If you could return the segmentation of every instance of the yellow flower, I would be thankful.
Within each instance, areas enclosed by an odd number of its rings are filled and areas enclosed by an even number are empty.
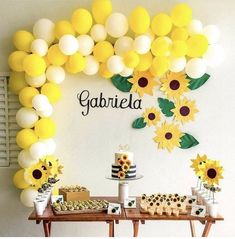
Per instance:
[[[223,179],[222,172],[223,174],[223,168],[220,164],[219,161],[213,160],[209,160],[211,161],[207,161],[206,165],[205,163],[204,165],[201,170],[202,170],[202,180],[206,182],[207,184],[211,185],[215,185],[215,184],[219,185],[219,180],[222,179]]]
[[[146,122],[148,126],[155,125],[160,121],[160,113],[156,108],[152,107],[153,108],[147,108],[143,114],[144,120],[144,122]]]
[[[125,162],[125,165],[126,163],[129,167],[131,165],[131,161],[127,159]]]
[[[183,135],[183,134],[180,130],[178,125],[166,123],[167,122],[163,123],[161,127],[156,129],[156,136],[154,139],[155,142],[158,143],[158,148],[161,149],[168,149],[168,151],[170,151],[175,147],[179,147],[180,145],[181,139],[180,139]]]
[[[182,72],[176,73],[171,72],[167,74],[166,73],[166,77],[161,79],[162,85],[160,89],[162,91],[166,94],[168,98],[178,98],[184,93],[188,91],[189,91],[188,84],[189,86],[189,81],[190,80],[186,79],[186,74]]]
[[[25,169],[25,174],[24,176],[26,181],[33,186],[37,188],[40,188],[46,181],[47,183],[50,174],[50,170],[46,163],[40,160],[37,164],[35,164],[30,167]]]
[[[122,166],[122,171],[127,172],[130,168],[131,167],[127,164],[125,162]]]
[[[127,154],[123,154],[122,156],[121,154],[121,159],[124,161],[128,160],[128,155]]]
[[[175,108],[171,110],[174,114],[174,118],[179,121],[181,121],[182,124],[191,121],[195,120],[194,119],[195,114],[198,112],[198,109],[196,108],[195,101],[191,101],[185,98],[182,100],[177,100],[175,104]]]
[[[191,169],[192,167],[195,172],[197,176],[201,176],[202,172],[201,170],[202,168],[209,160],[206,155],[201,156],[198,154],[196,159],[192,159],[191,161],[192,161]]]
[[[59,176],[57,175],[62,174],[62,170],[63,166],[59,164],[59,160],[56,157],[52,156],[45,156],[47,157],[43,158],[44,162],[47,164],[50,169],[50,174],[54,177]]]
[[[153,95],[153,88],[158,84],[155,80],[153,75],[148,71],[142,72],[136,71],[133,76],[134,77],[127,80],[133,84],[132,87],[131,92],[135,92],[139,94],[140,98],[141,97],[145,94]]]
[[[121,171],[119,171],[118,174],[118,178],[123,179],[125,179],[125,172]]]
[[[121,166],[126,162],[122,159],[118,159],[118,165]]]

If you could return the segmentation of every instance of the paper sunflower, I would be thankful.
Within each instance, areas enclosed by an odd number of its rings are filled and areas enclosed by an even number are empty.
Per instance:
[[[121,171],[119,171],[118,174],[118,178],[123,179],[125,178],[125,172]]]
[[[148,71],[142,72],[135,71],[133,75],[133,76],[134,77],[127,80],[133,84],[131,90],[131,92],[135,92],[139,94],[139,95],[141,98],[144,94],[153,95],[153,88],[158,84],[155,80],[153,75],[149,72]]]
[[[59,164],[59,159],[55,158],[57,157],[51,156],[47,156],[43,159],[44,161],[48,166],[50,170],[50,174],[54,177],[56,177],[60,174],[62,174],[62,170],[63,166]]]
[[[40,160],[37,164],[35,164],[30,167],[25,169],[25,173],[24,175],[25,181],[32,185],[33,186],[37,188],[40,188],[46,181],[47,183],[50,174],[50,170],[46,163]]]
[[[154,139],[155,142],[158,143],[158,148],[161,149],[168,149],[168,151],[170,151],[175,147],[179,147],[180,145],[181,139],[180,139],[183,135],[183,134],[180,130],[178,125],[166,123],[166,122],[162,124],[162,126],[155,131],[156,135],[156,136]]]
[[[164,92],[166,94],[167,98],[178,98],[184,93],[188,91],[189,91],[188,84],[189,86],[189,81],[190,80],[186,79],[186,74],[182,72],[177,73],[171,72],[170,72],[166,74],[166,77],[161,79],[161,83],[162,83],[160,90]]]
[[[130,167],[128,164],[124,163],[121,168],[123,169],[121,170],[125,172],[129,171]]]
[[[127,154],[123,154],[122,156],[121,154],[121,160],[125,161],[128,160],[128,155]]]
[[[202,173],[202,180],[206,182],[207,184],[211,185],[215,185],[215,184],[219,185],[219,180],[222,179],[223,179],[222,172],[223,174],[223,168],[220,164],[219,161],[214,160],[210,160],[205,164],[204,165],[201,169]]]
[[[202,170],[202,168],[209,160],[206,155],[201,156],[198,154],[196,159],[192,159],[191,161],[192,161],[191,169],[192,167],[195,172],[197,176],[201,176],[202,172],[201,168]]]
[[[153,108],[147,108],[143,114],[144,120],[144,122],[146,122],[148,126],[155,125],[160,121],[160,113],[156,108],[152,107]]]
[[[175,104],[175,108],[171,110],[174,114],[174,118],[179,121],[181,121],[182,124],[191,121],[193,121],[196,113],[198,112],[198,109],[196,108],[195,101],[191,101],[185,98],[182,100],[177,100]]]

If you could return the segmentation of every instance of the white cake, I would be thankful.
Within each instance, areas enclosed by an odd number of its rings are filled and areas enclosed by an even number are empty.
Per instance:
[[[136,176],[136,166],[134,163],[133,156],[133,152],[123,151],[122,150],[116,153],[115,154],[115,162],[116,163],[112,164],[112,174],[111,174],[113,178],[118,178],[122,179],[135,178]]]

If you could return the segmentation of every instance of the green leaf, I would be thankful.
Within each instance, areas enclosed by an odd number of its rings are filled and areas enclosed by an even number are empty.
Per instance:
[[[173,112],[171,110],[175,108],[175,106],[173,102],[168,100],[169,99],[158,98],[158,103],[160,108],[162,112],[166,117],[170,117],[173,116]]]
[[[180,146],[180,148],[185,149],[187,149],[195,146],[199,144],[199,143],[192,135],[185,133],[184,134],[180,139],[181,139]]]
[[[189,89],[193,90],[197,89],[203,85],[210,77],[210,75],[206,73],[201,77],[196,79],[191,78],[188,76],[187,75],[187,79],[189,79]]]
[[[137,118],[132,124],[132,127],[136,129],[140,129],[145,127],[146,125],[145,121],[144,123],[144,118],[143,117],[139,117],[141,118]]]
[[[130,92],[130,91],[132,87],[132,83],[131,83],[127,80],[130,78],[132,78],[132,76],[124,77],[120,75],[115,75],[111,78],[112,82],[116,88],[123,92]]]

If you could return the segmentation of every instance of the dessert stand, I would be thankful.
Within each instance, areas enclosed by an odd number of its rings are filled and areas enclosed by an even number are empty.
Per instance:
[[[105,178],[110,180],[117,181],[118,183],[118,198],[120,203],[124,203],[125,199],[127,199],[129,196],[129,182],[132,181],[138,180],[144,177],[142,176],[144,175],[138,174],[137,174],[135,178],[124,179],[114,178],[110,176],[106,176]]]

